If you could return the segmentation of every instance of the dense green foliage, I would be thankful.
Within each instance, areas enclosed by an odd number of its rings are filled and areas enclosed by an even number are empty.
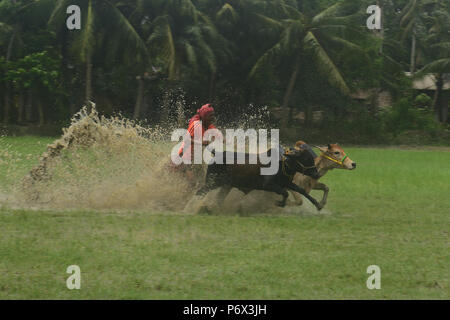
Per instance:
[[[376,2],[382,9],[382,30],[368,30],[366,8],[374,1],[334,0],[319,1],[307,0],[217,0],[136,0],[130,1],[57,0],[1,0],[0,5],[0,104],[3,110],[0,115],[4,124],[63,123],[88,99],[95,101],[102,112],[109,114],[119,111],[131,117],[157,122],[161,116],[161,105],[169,104],[170,92],[183,92],[185,107],[189,113],[205,101],[215,102],[219,113],[228,119],[251,104],[258,106],[282,107],[277,119],[286,125],[318,127],[313,121],[313,111],[323,111],[326,115],[324,121],[358,120],[360,108],[367,109],[373,121],[385,121],[378,114],[377,99],[381,92],[389,92],[394,106],[400,99],[408,99],[413,105],[417,94],[426,93],[431,99],[427,106],[441,124],[448,121],[448,92],[442,89],[450,71],[449,5],[447,1],[427,0],[385,0]],[[425,92],[411,91],[411,80],[404,74],[410,70],[419,78],[426,74],[434,73],[437,90]],[[81,30],[67,30],[68,5],[78,5],[81,10]],[[363,101],[354,99],[357,92],[368,92]],[[304,120],[300,121],[294,115],[304,111]],[[378,125],[389,127],[391,120]]]

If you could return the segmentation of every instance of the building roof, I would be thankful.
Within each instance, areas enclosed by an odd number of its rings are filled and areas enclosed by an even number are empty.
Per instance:
[[[412,85],[414,89],[419,90],[436,90],[436,75],[434,74],[428,74],[423,77],[424,78],[414,80]],[[443,90],[450,90],[450,78],[448,74],[444,74],[444,83]],[[411,72],[405,72],[405,74],[409,77],[411,76]]]

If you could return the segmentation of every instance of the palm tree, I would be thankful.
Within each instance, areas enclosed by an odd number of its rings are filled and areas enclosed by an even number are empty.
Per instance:
[[[217,69],[217,62],[213,44],[217,42],[220,36],[211,20],[195,6],[191,0],[168,0],[164,1],[155,1],[147,5],[143,5],[143,14],[148,16],[157,11],[150,23],[150,28],[147,41],[152,58],[157,62],[163,63],[167,70],[167,75],[170,80],[180,80],[183,66],[189,66],[194,73],[197,73],[201,68],[210,74],[214,74]]]
[[[22,1],[6,2],[5,0],[2,4],[2,10],[0,18],[3,22],[0,22],[0,45],[4,40],[6,43],[5,62],[5,72],[7,72],[8,63],[12,60],[14,55],[18,56],[18,53],[25,45],[22,39],[22,35],[28,31],[23,29],[33,28],[34,26],[47,19],[47,14],[38,9],[48,7],[50,0],[24,0]],[[11,97],[10,97],[12,89],[10,83],[6,82],[5,84],[4,103],[4,117],[3,121],[6,125],[9,120],[9,116],[11,105]],[[20,95],[19,100],[23,99],[23,95]],[[35,5],[39,3],[44,5],[40,6]],[[20,106],[20,112],[22,111]]]
[[[140,63],[144,64],[148,62],[148,56],[145,44],[133,26],[124,15],[112,1],[104,0],[60,0],[56,2],[48,24],[53,27],[58,36],[67,32],[65,25],[66,17],[67,19],[66,8],[70,5],[78,5],[84,15],[81,20],[82,24],[80,31],[76,30],[71,31],[74,40],[71,49],[76,55],[79,61],[85,64],[85,77],[86,81],[85,94],[85,100],[92,100],[92,79],[93,57],[96,52],[107,52],[107,56],[117,56],[122,50],[122,60],[133,59],[135,63]]]
[[[228,50],[226,40],[217,30],[212,19],[198,7],[212,4],[210,3],[187,0],[158,0],[150,1],[138,0],[134,12],[130,15],[130,19],[134,24],[139,26],[142,37],[146,39],[148,49],[153,65],[160,68],[169,81],[168,86],[184,80],[184,75],[189,75],[189,82],[199,81],[208,83],[209,91],[209,98],[213,101],[215,79],[219,63],[218,59],[227,54]],[[139,101],[142,101],[142,94],[138,97],[135,112],[135,117],[140,112]],[[143,76],[138,77],[140,92],[142,92],[144,87]],[[167,94],[164,99],[164,105],[168,106]]]
[[[20,11],[21,3],[16,3],[12,4],[9,4],[5,11],[6,16],[1,19],[6,22],[0,22],[0,31],[2,38],[6,40],[6,49],[4,63],[4,71],[6,74],[7,70],[8,64],[12,57],[14,49],[21,40],[20,39],[21,22],[18,14]],[[10,95],[11,91],[11,85],[7,80],[4,85],[4,105],[3,122],[6,126],[9,120],[9,115],[11,107],[11,99]]]
[[[279,40],[259,58],[250,73],[250,77],[254,77],[260,69],[269,63],[279,62],[282,57],[292,57],[292,69],[282,103],[282,107],[287,115],[287,110],[301,67],[301,63],[310,63],[305,60],[312,59],[319,73],[328,79],[329,83],[345,94],[351,92],[343,76],[341,70],[337,67],[332,58],[332,48],[345,48],[364,55],[363,50],[357,45],[346,38],[346,33],[354,34],[359,31],[351,27],[350,21],[355,21],[357,11],[348,0],[333,5],[312,17],[308,17],[300,12],[294,7],[285,2],[282,6],[285,10],[284,19],[274,19],[268,15],[258,14],[259,18],[265,24],[280,31]],[[275,5],[281,1],[270,2],[265,1],[264,5]],[[341,15],[349,9],[353,9],[352,15]],[[285,125],[287,120],[286,115],[283,119]]]
[[[232,96],[236,96],[239,90],[235,90],[235,88],[242,88],[246,85],[245,80],[249,67],[254,64],[254,57],[257,52],[255,44],[259,41],[258,36],[252,29],[255,18],[253,13],[256,9],[256,5],[262,0],[219,0],[215,1],[203,0],[196,0],[195,2],[200,11],[205,13],[211,20],[220,32],[212,43],[212,49],[216,57],[217,71],[212,75],[209,88],[210,94],[210,99],[213,100],[216,83],[216,75],[220,74],[220,83],[223,87],[232,88]]]
[[[401,16],[400,25],[403,29],[402,37],[402,41],[406,40],[409,35],[411,37],[410,64],[410,71],[412,75],[416,71],[418,44],[425,36],[426,31],[424,27],[426,16],[427,18],[427,12],[436,5],[439,3],[435,0],[410,0],[403,9]],[[423,51],[423,46],[421,48]]]
[[[5,68],[5,72],[7,71],[7,67],[12,55],[13,47],[16,40],[18,34],[19,26],[15,25],[12,27],[2,23],[3,30],[11,34],[10,35],[8,43],[4,62]],[[9,83],[5,83],[4,104],[4,108],[3,121],[5,125],[9,122],[10,103],[10,92],[11,88]]]
[[[433,100],[433,107],[437,121],[447,122],[448,116],[448,104],[444,103],[443,98],[443,85],[450,72],[450,35],[448,31],[450,28],[450,15],[449,6],[444,3],[440,3],[438,7],[433,11],[432,15],[428,17],[428,35],[425,40],[426,46],[425,54],[426,64],[415,74],[415,78],[421,78],[428,74],[434,74],[436,89]]]

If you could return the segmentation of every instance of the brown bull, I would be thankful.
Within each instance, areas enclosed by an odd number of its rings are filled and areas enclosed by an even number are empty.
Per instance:
[[[314,179],[299,173],[294,176],[293,182],[305,190],[309,194],[313,190],[321,190],[324,192],[322,200],[320,202],[320,206],[324,207],[326,203],[329,190],[328,186],[318,181],[322,177],[330,170],[335,169],[341,169],[354,170],[356,167],[356,163],[348,157],[344,150],[337,144],[328,144],[328,147],[317,147],[322,153],[315,160],[315,164],[319,174],[319,179]],[[294,191],[293,195],[300,203],[302,200],[300,194]],[[301,141],[298,141],[295,146],[296,149],[300,149],[305,142]]]

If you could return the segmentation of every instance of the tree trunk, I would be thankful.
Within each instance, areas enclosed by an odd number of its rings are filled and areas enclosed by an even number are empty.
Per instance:
[[[448,100],[442,99],[441,100],[441,113],[442,121],[444,124],[448,122]]]
[[[10,93],[11,87],[9,82],[6,82],[5,86],[4,105],[4,117],[3,121],[5,125],[8,124],[9,120],[10,106]],[[12,34],[8,44],[5,62],[5,66],[9,62],[10,58],[11,58],[14,41],[18,31],[18,27],[16,25],[14,28],[13,34]],[[5,72],[7,71],[7,67],[6,66]]]
[[[169,91],[166,91],[163,96],[163,100],[160,117],[160,122],[164,124],[164,125],[168,125],[169,123],[170,104],[170,95]]]
[[[149,94],[145,94],[144,93],[143,100],[141,108],[141,112],[140,116],[145,119],[146,118],[148,117],[148,111],[150,107],[151,109],[152,104],[152,100],[150,95]]]
[[[70,99],[69,97],[69,108],[71,116],[72,116],[78,111],[74,102],[71,97]]]
[[[380,2],[381,1],[377,1],[377,4],[380,9],[380,16],[381,14],[380,21],[380,28],[379,35],[381,39],[381,42],[379,52],[381,54],[383,53],[383,49],[384,35],[384,27],[383,29],[384,20],[383,11],[384,11],[382,6]]]
[[[44,125],[45,121],[44,116],[44,112],[41,100],[38,100],[37,104],[38,104],[39,121],[39,124],[38,124],[40,127]]]
[[[33,103],[33,95],[31,89],[28,89],[27,92],[27,97],[25,107],[25,120],[26,122],[30,122],[32,121],[33,113],[32,105]]]
[[[3,99],[0,99],[0,109],[4,110],[3,107],[4,100]],[[0,93],[4,93],[5,88],[3,87],[5,86],[0,86]],[[1,113],[0,116],[0,123],[3,123],[3,117],[2,119],[3,115]],[[2,98],[5,96],[3,94],[3,97]]]
[[[92,61],[91,63],[92,56],[91,58],[91,53],[88,53],[86,59],[86,93],[85,98],[86,102],[91,101],[92,99]]]
[[[281,122],[283,127],[287,125],[288,119],[288,108],[289,104],[296,81],[297,80],[300,68],[300,54],[296,59],[294,68],[285,93],[282,106],[282,120]]]
[[[25,100],[25,94],[23,90],[20,90],[19,94],[18,103],[18,115],[17,120],[18,124],[21,124],[23,121],[24,108]]]
[[[9,93],[9,87],[7,84],[6,86],[4,98],[4,112],[3,117],[4,117],[3,121],[4,125],[6,125],[8,124],[10,107],[9,98],[10,100]]]
[[[440,122],[443,121],[442,118],[442,114],[441,109],[442,109],[440,101],[442,96],[443,82],[443,76],[442,74],[438,74],[436,80],[436,89],[435,94],[433,100],[433,109],[435,113],[435,119]]]
[[[69,72],[69,68],[68,43],[68,32],[65,28],[62,34],[61,45],[61,62],[62,78],[63,86],[68,94],[68,96],[64,98],[65,103],[69,106],[69,111],[71,117],[76,113],[76,109],[72,92],[71,77],[73,76]]]
[[[374,89],[373,92],[370,97],[370,107],[369,111],[372,116],[376,116],[378,112],[379,106],[378,107],[379,102],[379,98],[381,91],[381,89]]]
[[[141,114],[142,103],[144,95],[144,81],[142,77],[140,76],[137,77],[138,81],[138,90],[136,102],[134,110],[133,119],[135,120],[139,118]]]
[[[416,40],[415,29],[415,25],[413,28],[412,37],[411,52],[410,65],[410,69],[411,75],[414,74],[415,70],[416,54]]]

